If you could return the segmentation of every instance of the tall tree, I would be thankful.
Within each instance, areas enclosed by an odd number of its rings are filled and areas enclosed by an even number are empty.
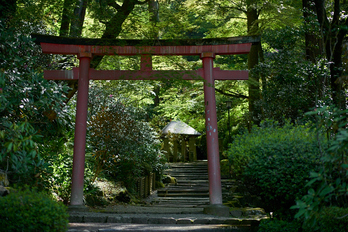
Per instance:
[[[256,104],[260,99],[260,83],[259,76],[252,73],[249,77],[249,109],[250,121],[258,125],[260,122],[260,118],[261,110],[260,106]],[[259,21],[258,23],[260,11],[258,8],[258,0],[246,0],[247,6],[246,12],[247,20],[247,27],[248,35],[256,35],[259,31]],[[253,44],[250,51],[248,55],[248,69],[251,70],[258,64],[260,55],[262,56],[262,48],[260,43],[258,44]]]
[[[129,15],[133,10],[136,5],[144,4],[150,1],[148,0],[141,1],[137,0],[124,0],[121,6],[116,0],[108,0],[99,2],[98,11],[102,14],[106,11],[112,11],[111,16],[107,21],[102,21],[105,25],[105,29],[101,37],[103,39],[115,39],[120,33],[122,29],[122,25]],[[64,0],[63,11],[61,19],[60,36],[79,37],[81,36],[87,8],[88,4],[88,0]],[[71,89],[67,96],[68,101],[73,97],[77,90],[78,86],[77,81],[73,80],[68,82],[68,84]],[[94,56],[91,62],[91,68],[96,68],[100,63],[103,57],[104,56]],[[75,11],[70,10],[73,6]],[[97,5],[93,5],[94,7]]]
[[[160,19],[159,18],[159,4],[157,0],[149,0],[148,5],[149,15],[149,19],[150,23],[153,25],[153,30],[151,34],[152,34],[153,39],[159,39],[159,32],[156,28],[156,24],[159,23]],[[155,84],[153,89],[154,93],[154,107],[156,107],[159,105],[160,99],[159,97],[161,85],[160,83],[156,84]]]
[[[311,0],[302,0],[303,15],[305,31],[305,41],[306,59],[310,60],[311,62],[316,63],[320,57],[324,53],[323,46],[322,48],[323,43],[322,38],[321,38],[319,33],[319,29],[316,25],[318,21],[317,21],[315,13],[316,9],[314,3],[313,5]]]
[[[322,37],[323,45],[325,52],[326,58],[329,63],[330,74],[331,78],[330,83],[332,94],[332,98],[334,102],[338,107],[342,108],[346,108],[346,98],[343,86],[342,75],[343,70],[342,67],[342,62],[343,42],[346,37],[348,30],[348,18],[345,13],[348,9],[348,3],[345,1],[334,0],[333,2],[329,4],[324,0],[313,0],[308,3],[314,3],[316,11],[316,15],[320,26],[320,32]]]
[[[88,1],[89,0],[78,0],[75,4],[75,6],[72,19],[71,21],[70,32],[70,36],[73,37],[80,37],[82,33],[83,25],[85,17]]]
[[[73,2],[73,0],[64,0],[63,9],[61,19],[61,24],[59,34],[59,36],[69,36],[69,31],[71,19],[72,12],[71,11],[72,6]]]
[[[316,8],[311,0],[302,0],[303,21],[304,25],[305,52],[306,57],[305,58],[310,61],[314,64],[317,64],[319,60],[325,56],[323,45],[323,39],[320,32],[320,28],[318,25],[318,20],[316,16]],[[325,90],[328,82],[326,78],[322,76],[318,76],[314,77],[312,73],[307,75],[312,75],[312,79],[314,79],[316,83],[314,91],[312,91],[316,93],[314,98],[321,99],[325,98]]]
[[[0,19],[7,21],[8,20],[15,15],[17,7],[17,0],[1,0],[0,3]]]
[[[103,5],[101,6],[102,8],[111,7],[116,13],[109,20],[109,21],[104,23],[105,25],[105,29],[101,38],[104,39],[115,39],[120,33],[122,29],[122,25],[133,10],[136,5],[146,4],[149,0],[140,1],[138,0],[124,0],[122,5],[118,4],[118,2],[113,0],[107,0],[107,5]],[[103,56],[94,56],[91,62],[91,66],[92,68],[96,68],[102,60]]]

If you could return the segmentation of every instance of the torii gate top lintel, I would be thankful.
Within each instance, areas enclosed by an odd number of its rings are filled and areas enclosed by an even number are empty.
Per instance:
[[[110,39],[97,39],[75,38],[61,37],[36,34],[31,34],[36,43],[40,44],[44,53],[59,54],[74,54],[78,55],[81,52],[89,52],[95,55],[139,55],[143,54],[156,55],[200,55],[204,52],[212,52],[216,55],[239,54],[248,54],[251,45],[260,42],[260,37],[254,36],[231,37],[225,38],[201,39],[192,39],[148,40],[132,40]]]

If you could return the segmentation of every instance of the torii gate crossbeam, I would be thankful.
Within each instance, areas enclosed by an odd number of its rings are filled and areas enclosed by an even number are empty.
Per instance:
[[[210,205],[206,208],[204,212],[219,215],[228,215],[228,207],[222,206],[222,199],[220,165],[218,135],[214,80],[248,80],[248,71],[227,71],[212,67],[216,55],[248,54],[253,43],[257,43],[261,40],[257,37],[238,37],[211,39],[185,40],[117,40],[83,39],[65,38],[33,34],[32,36],[41,46],[43,53],[56,54],[77,55],[80,62],[79,67],[72,70],[54,70],[44,71],[44,79],[59,80],[78,79],[78,87],[74,149],[72,183],[71,206],[83,206],[83,189],[85,156],[87,111],[89,80],[149,80],[179,78],[189,80],[204,80],[205,117],[207,144],[209,186]],[[203,69],[191,71],[152,71],[152,55],[198,55],[202,59]],[[95,70],[89,67],[92,57],[98,55],[119,55],[126,56],[141,55],[141,67],[139,71],[101,70]]]

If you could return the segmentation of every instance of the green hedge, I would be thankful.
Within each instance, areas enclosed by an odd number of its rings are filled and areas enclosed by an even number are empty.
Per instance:
[[[26,189],[27,190],[13,191],[8,195],[4,197],[0,197],[0,230],[10,232],[18,232],[22,231],[31,232],[65,232],[68,228],[68,215],[66,211],[66,207],[62,204],[55,201],[51,197],[44,193]]]
[[[268,219],[266,220],[262,220],[259,226],[258,232],[296,232],[301,231],[302,223],[299,221],[295,220],[290,222],[286,221],[279,220],[275,219]]]
[[[329,232],[343,232],[348,231],[348,208],[330,207],[326,207],[319,213],[317,213],[316,217],[317,225],[315,229],[312,231]],[[304,226],[304,231],[310,231],[309,227]]]
[[[262,220],[258,228],[258,232],[296,232],[300,231],[313,232],[344,232],[348,231],[348,208],[330,207],[325,207],[320,213],[316,213],[315,217],[317,222],[316,227],[314,228],[308,225],[305,225],[302,227],[303,222],[301,220],[285,221],[276,219],[272,219]]]
[[[268,121],[262,124],[261,127],[254,127],[251,133],[246,133],[235,138],[228,152],[228,156],[231,163],[234,176],[242,180],[251,186],[250,191],[260,196],[265,204],[263,207],[268,211],[278,212],[277,211],[289,212],[289,207],[293,205],[296,199],[302,196],[306,191],[304,187],[308,180],[309,172],[318,168],[320,151],[318,145],[317,134],[305,126],[295,126],[289,123],[282,127],[273,122]]]

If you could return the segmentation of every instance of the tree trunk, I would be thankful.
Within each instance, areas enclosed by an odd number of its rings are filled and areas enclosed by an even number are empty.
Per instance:
[[[78,0],[76,7],[75,6],[73,17],[71,21],[70,32],[70,37],[81,37],[86,11],[88,0]]]
[[[249,82],[248,80],[249,88],[249,111],[250,121],[259,126],[261,119],[261,108],[256,104],[260,99],[260,91],[259,76],[254,74],[251,71],[249,74]],[[252,0],[248,0],[247,3],[247,23],[248,35],[255,35],[258,31],[258,11],[256,7],[256,1]],[[248,69],[251,70],[258,64],[259,60],[259,54],[262,50],[260,44],[253,44],[248,55]]]
[[[72,13],[70,9],[71,9],[74,1],[72,0],[64,0],[62,16],[61,23],[60,32],[59,36],[65,36],[65,37],[69,36],[69,30],[70,26],[71,18]]]
[[[347,34],[347,31],[343,28],[348,26],[348,19],[340,19],[341,10],[340,9],[340,1],[336,0],[333,7],[335,13],[333,14],[331,24],[328,18],[326,13],[325,4],[324,0],[314,0],[318,22],[319,22],[320,26],[321,33],[323,37],[323,42],[325,46],[325,52],[328,62],[330,62],[329,66],[330,70],[330,85],[332,93],[332,97],[334,104],[338,107],[342,109],[346,108],[346,99],[343,87],[343,83],[340,79],[342,75],[342,52],[343,40]]]
[[[316,63],[320,57],[324,53],[323,46],[323,40],[318,35],[318,33],[315,27],[313,27],[313,23],[315,22],[315,15],[314,15],[316,11],[315,7],[312,3],[312,0],[302,0],[303,12],[304,21],[305,29],[305,41],[306,59],[312,61],[310,62]]]
[[[153,39],[158,39],[159,37],[159,31],[155,29],[155,24],[159,22],[159,4],[157,0],[149,0],[148,4],[149,18],[150,23],[153,25],[153,29],[152,34]],[[153,92],[155,93],[154,100],[154,107],[155,107],[159,106],[160,102],[159,93],[160,95],[160,89],[162,85],[161,82],[159,85],[155,85],[153,88]]]
[[[0,19],[4,19],[5,22],[7,22],[12,18],[15,16],[17,7],[17,0],[0,0]]]
[[[324,42],[322,36],[320,36],[319,28],[316,26],[317,22],[316,13],[316,8],[312,0],[302,0],[303,11],[304,23],[305,33],[304,31],[305,41],[305,50],[306,60],[310,61],[315,64],[325,55],[324,50]],[[325,96],[326,77],[321,77],[315,76],[312,74],[307,74],[310,75],[307,79],[314,79],[315,83],[313,87],[310,91],[317,94],[313,94],[313,102],[315,102],[319,99],[323,99]]]
[[[123,4],[114,17],[106,24],[106,28],[101,38],[108,39],[113,39],[117,37],[121,31],[123,23],[134,8],[134,6],[139,3],[134,0],[124,0]],[[78,37],[81,36],[85,15],[87,4],[87,0],[78,0],[78,4],[74,11],[74,20],[71,21],[70,30],[70,36]],[[69,81],[68,84],[71,89],[67,96],[67,102],[73,97],[77,90],[77,81]],[[102,60],[103,56],[94,56],[91,61],[90,68],[96,68]],[[73,1],[71,0],[64,0],[67,1]]]
[[[342,52],[343,40],[347,33],[342,30],[338,34],[335,40],[331,40],[330,46],[333,47],[332,56],[332,63],[330,63],[330,71],[331,83],[332,97],[336,106],[342,109],[345,108],[346,101],[345,94],[342,81],[340,77],[342,76]]]
[[[125,0],[122,5],[120,9],[118,10],[116,14],[110,21],[106,23],[106,27],[104,32],[101,38],[104,39],[114,39],[118,36],[122,29],[122,25],[128,16],[132,11],[137,3],[137,1],[133,0]],[[91,62],[91,68],[96,68],[102,60],[103,56],[94,56]]]

